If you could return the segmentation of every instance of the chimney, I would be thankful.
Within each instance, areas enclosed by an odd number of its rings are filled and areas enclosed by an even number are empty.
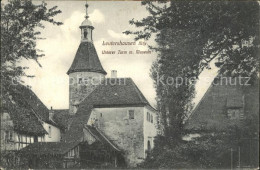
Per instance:
[[[112,70],[111,73],[111,78],[117,78],[117,70]]]
[[[49,120],[53,120],[54,112],[52,108],[52,106],[49,112]]]

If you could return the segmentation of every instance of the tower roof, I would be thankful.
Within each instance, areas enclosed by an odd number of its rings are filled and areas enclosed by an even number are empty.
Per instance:
[[[85,4],[86,10],[85,20],[82,22],[80,27],[84,27],[88,26],[89,27],[93,27],[91,21],[89,20],[88,9],[88,4],[87,3]]]
[[[81,24],[80,28],[81,27],[93,27],[94,28],[91,21],[89,19],[85,19]]]
[[[75,72],[81,72],[85,71],[90,72],[98,72],[106,75],[107,74],[105,70],[103,68],[99,59],[95,48],[93,43],[91,42],[81,42],[73,62],[70,68],[67,73],[68,74]]]

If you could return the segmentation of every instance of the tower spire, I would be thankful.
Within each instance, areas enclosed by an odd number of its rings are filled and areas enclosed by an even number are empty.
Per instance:
[[[88,14],[88,10],[89,4],[88,6],[87,1],[85,5],[86,9],[86,14],[85,18],[88,19],[89,18]]]
[[[69,111],[71,115],[74,115],[80,102],[84,100],[86,96],[87,96],[95,89],[96,85],[99,85],[104,78],[107,73],[103,68],[95,48],[92,37],[93,32],[94,28],[90,20],[89,21],[88,9],[89,5],[87,3],[85,4],[86,10],[86,15],[83,21],[80,26],[81,34],[81,42],[79,46],[72,64],[67,73],[69,76],[69,80],[73,83],[70,83],[69,92]]]
[[[86,11],[85,20],[82,22],[80,27],[81,31],[81,41],[83,42],[88,41],[92,42],[92,32],[94,28],[92,25],[91,21],[89,20],[88,9],[89,6],[86,1],[85,8],[86,6]]]

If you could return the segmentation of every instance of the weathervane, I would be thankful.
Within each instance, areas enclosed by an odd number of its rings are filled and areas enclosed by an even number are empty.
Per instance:
[[[87,1],[85,5],[86,9],[86,14],[85,18],[88,19],[89,18],[88,13],[88,8],[89,4],[88,6]]]

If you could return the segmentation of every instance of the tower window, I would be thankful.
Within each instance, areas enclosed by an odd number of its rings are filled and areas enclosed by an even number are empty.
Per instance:
[[[129,119],[134,119],[134,110],[130,110],[128,111],[129,117]]]
[[[84,38],[87,38],[87,33],[88,35],[86,28],[84,31]]]
[[[78,81],[79,84],[82,84],[82,78],[79,78]]]

